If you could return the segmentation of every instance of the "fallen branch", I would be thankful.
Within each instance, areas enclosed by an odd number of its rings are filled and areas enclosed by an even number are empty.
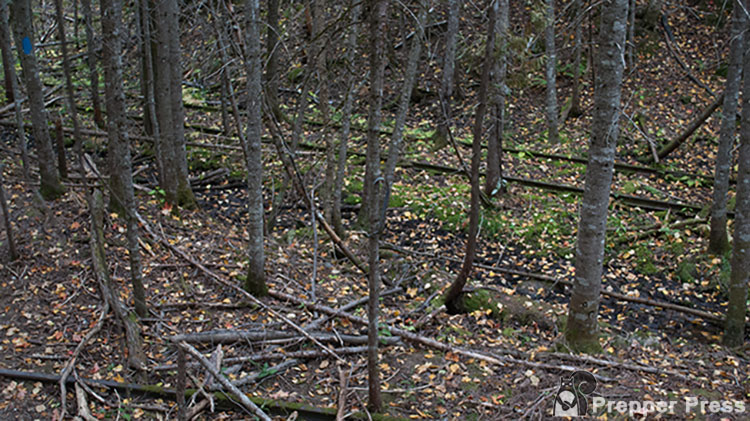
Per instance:
[[[168,338],[168,340],[176,342],[201,343],[232,343],[242,341],[250,341],[257,342],[266,340],[289,339],[301,339],[300,336],[289,332],[279,331],[257,330],[218,330],[187,334],[179,334]],[[308,332],[310,336],[321,342],[340,342],[352,344],[367,344],[367,335],[352,335],[315,332]],[[398,342],[397,338],[380,338],[385,344],[392,345]]]
[[[664,159],[669,154],[676,149],[690,137],[713,113],[723,103],[724,93],[722,93],[707,107],[697,116],[689,124],[682,133],[679,134],[674,138],[658,152],[658,159]]]
[[[246,408],[254,413],[259,418],[264,421],[272,421],[270,417],[267,415],[241,391],[213,367],[209,361],[198,351],[193,347],[183,341],[182,343],[177,344],[188,353],[192,355],[211,375],[228,390],[232,392],[235,396],[239,398],[240,403]]]
[[[492,353],[485,353],[453,346],[430,338],[425,337],[403,329],[391,326],[383,326],[392,334],[400,337],[405,340],[445,352],[449,352],[466,357],[484,361],[491,364],[503,366],[509,365],[520,365],[540,369],[571,372],[579,370],[579,368],[565,365],[556,365],[522,360]],[[281,300],[289,301],[313,310],[349,320],[357,324],[367,325],[368,320],[323,305],[317,304],[274,290],[269,290],[269,295]],[[598,381],[605,382],[612,382],[616,379],[594,374]]]

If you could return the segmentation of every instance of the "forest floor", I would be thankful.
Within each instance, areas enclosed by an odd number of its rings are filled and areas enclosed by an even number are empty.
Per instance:
[[[382,251],[384,279],[401,288],[381,299],[382,334],[392,343],[381,346],[381,365],[386,414],[407,419],[497,420],[548,417],[560,382],[574,368],[598,375],[596,395],[623,401],[678,401],[675,414],[662,414],[661,419],[748,419],[748,413],[685,411],[686,396],[706,401],[739,401],[750,410],[750,348],[731,350],[719,345],[723,324],[712,319],[605,296],[600,311],[603,353],[594,359],[567,355],[561,340],[570,289],[560,282],[573,281],[578,195],[510,182],[494,209],[483,209],[479,250],[469,288],[491,288],[477,298],[500,301],[503,311],[481,310],[453,317],[441,311],[441,294],[459,271],[468,219],[469,185],[460,173],[411,166],[398,168]],[[240,340],[222,344],[225,374],[233,381],[254,373],[260,379],[242,390],[267,401],[267,409],[282,401],[336,408],[345,378],[346,412],[365,412],[367,378],[365,352],[292,359],[284,355],[301,350],[323,352],[279,317],[243,298],[153,238],[143,235],[143,269],[152,316],[141,322],[149,368],[139,373],[127,367],[122,329],[111,316],[78,358],[75,372],[82,378],[152,386],[150,394],[90,386],[101,398],[88,394],[92,413],[98,419],[175,419],[175,402],[166,392],[175,386],[176,353],[170,335],[219,331],[285,332],[284,338]],[[707,256],[707,216],[719,123],[715,115],[689,141],[657,166],[659,174],[616,172],[613,189],[620,194],[695,205],[699,208],[647,211],[615,198],[611,201],[603,287],[608,291],[699,309],[721,318],[725,310],[728,256]],[[84,189],[75,187],[41,213],[14,164],[5,173],[17,245],[22,258],[8,263],[3,236],[0,263],[0,368],[59,375],[74,349],[97,320],[103,303],[92,270],[88,244],[90,224]],[[239,152],[191,147],[189,153],[194,178],[224,166],[232,177],[195,189],[200,210],[171,212],[157,192],[147,156],[136,156],[134,170],[140,170],[139,211],[164,239],[223,278],[240,285],[244,270],[246,212]],[[266,241],[268,284],[272,290],[310,301],[313,282],[316,302],[335,308],[367,296],[366,276],[336,252],[328,236],[316,231],[300,199],[292,196]],[[544,86],[532,84],[517,92],[510,104],[503,168],[507,176],[582,187],[585,164],[540,157],[533,152],[585,156],[589,118],[567,119],[560,144],[547,144],[542,111]],[[633,119],[644,113],[645,131],[658,142],[672,137],[713,98],[687,78],[671,57],[663,56],[663,33],[643,39],[636,69],[627,73],[624,88],[625,113]],[[687,8],[676,8],[670,16],[682,56],[697,69],[692,71],[717,93],[724,79],[715,75],[725,51],[725,28],[716,42],[715,29]],[[57,419],[62,408],[58,385],[0,378],[0,419]],[[459,168],[457,153],[469,160],[470,148],[432,150],[429,140],[434,103],[417,103],[409,121],[406,160]],[[107,217],[107,262],[124,300],[131,301],[123,221],[112,214]],[[617,160],[632,165],[650,154],[642,132],[624,116]],[[365,335],[365,327],[338,316],[322,323],[316,332],[335,336],[328,344],[339,350],[348,345],[340,335]],[[291,301],[269,297],[263,301],[278,314],[303,327],[322,315]],[[355,220],[364,169],[361,157],[351,156],[347,184],[347,225]],[[467,83],[464,101],[457,107],[456,138],[468,143],[475,99]],[[309,186],[320,182],[324,156],[308,150],[298,158]],[[280,183],[280,164],[269,146],[266,155],[268,204]],[[205,410],[196,419],[253,419],[217,398],[216,412]],[[454,349],[436,349],[399,339],[388,326],[409,330]],[[216,116],[188,107],[187,122],[217,128]],[[351,229],[345,243],[365,261],[364,232]],[[502,360],[502,365],[463,355],[460,348]],[[216,137],[188,130],[189,141],[211,143]],[[608,419],[633,419],[648,414],[614,412],[602,416]],[[571,80],[562,72],[559,97],[568,98]],[[318,143],[320,129],[309,125],[304,142]],[[705,220],[677,229],[668,224],[697,217]],[[215,341],[194,345],[207,354],[218,349]],[[362,134],[355,132],[353,150],[364,152]],[[584,99],[585,117],[591,109],[589,82]],[[4,150],[15,143],[9,133],[3,131]],[[204,371],[191,365],[189,372],[200,380]],[[71,385],[66,401],[77,401]],[[654,225],[653,235],[636,236]],[[350,313],[365,317],[361,305]],[[229,360],[253,355],[249,361]],[[533,275],[510,274],[509,269]]]

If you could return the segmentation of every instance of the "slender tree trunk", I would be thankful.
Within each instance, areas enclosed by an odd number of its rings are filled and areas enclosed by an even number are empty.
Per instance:
[[[148,3],[140,0],[136,0],[136,33],[138,41],[139,52],[140,72],[139,76],[142,100],[142,105],[144,132],[149,136],[153,136],[153,121],[148,109],[151,98],[153,80],[149,80],[149,72],[147,68],[147,63],[146,54],[151,52],[151,38],[145,34],[150,34],[150,14],[148,11]]]
[[[722,113],[723,114],[719,138],[719,146],[716,161],[710,231],[708,251],[714,254],[722,254],[729,249],[729,245],[727,233],[727,198],[732,159],[731,152],[735,137],[735,129],[738,97],[740,89],[744,50],[744,34],[747,21],[741,7],[735,4],[732,22],[727,75]]]
[[[735,212],[733,249],[731,265],[731,273],[728,292],[729,298],[723,342],[729,346],[739,346],[743,344],[745,333],[745,320],[747,309],[748,284],[750,280],[750,75],[750,53],[745,53],[744,60],[744,79],[742,91],[742,108],[740,136],[739,161]],[[745,36],[745,51],[750,44],[749,37]],[[746,9],[750,7],[750,1],[746,0],[744,4]],[[736,3],[734,8],[740,8]]]
[[[555,144],[559,142],[558,123],[558,109],[556,87],[556,58],[555,35],[555,11],[554,4],[555,0],[546,0],[546,25],[545,29],[546,71],[546,115],[548,130],[548,142]]]
[[[571,117],[575,118],[581,115],[582,113],[580,102],[581,56],[583,19],[581,7],[582,0],[573,0],[574,30],[573,57],[574,55],[572,94],[571,103],[568,115]]]
[[[74,134],[75,149],[78,155],[82,146],[82,138],[77,111],[76,99],[72,81],[68,55],[67,40],[65,30],[65,23],[62,0],[55,0],[56,16],[58,33],[58,37],[61,44],[62,65],[65,81],[66,94],[70,117],[72,121]],[[64,142],[60,142],[63,144],[58,146],[58,156],[60,173],[63,178],[67,178],[67,167],[65,157]],[[62,131],[62,123],[59,119],[60,129]],[[63,137],[59,135],[59,140]]]
[[[348,150],[348,140],[350,135],[351,117],[354,99],[356,79],[355,64],[358,30],[358,22],[360,11],[360,5],[357,0],[353,0],[353,4],[350,5],[351,11],[351,20],[346,49],[346,62],[348,67],[347,88],[342,109],[342,125],[338,149],[336,176],[334,184],[333,198],[332,223],[334,230],[339,236],[344,237],[345,233],[342,221],[341,209]]]
[[[8,104],[15,102],[15,92],[13,88],[13,78],[15,74],[15,59],[13,58],[8,27],[7,11],[5,11],[6,17],[0,23],[2,24],[2,28],[0,28],[0,54],[2,58],[4,79],[5,95]],[[5,1],[7,0],[0,0],[3,4],[0,7],[2,8],[6,8]]]
[[[418,67],[424,39],[424,26],[427,20],[428,5],[421,1],[419,1],[419,10],[415,24],[415,33],[411,41],[399,103],[385,167],[385,177],[384,196],[381,202],[380,218],[381,224],[385,223],[389,199],[395,176],[395,168],[400,158],[403,141],[403,132],[414,86],[416,81]]]
[[[9,210],[7,203],[4,187],[4,164],[0,161],[0,208],[2,211],[8,245],[8,249],[9,257],[11,261],[15,260],[19,257],[15,245],[14,237],[10,219]]]
[[[145,318],[148,314],[145,289],[143,283],[137,220],[135,215],[136,209],[129,142],[125,120],[126,110],[123,86],[121,34],[122,30],[122,0],[100,0],[103,40],[103,63],[105,78],[105,86],[109,144],[108,151],[111,195],[110,202],[127,221],[127,237],[131,276],[136,314]]]
[[[484,119],[487,107],[490,74],[494,65],[495,29],[495,24],[499,8],[499,0],[493,0],[490,9],[487,41],[484,61],[479,90],[479,103],[475,119],[473,134],[471,168],[470,172],[471,178],[471,191],[469,223],[469,229],[464,259],[460,271],[444,296],[447,310],[449,314],[456,314],[465,312],[463,289],[472,270],[476,249],[479,224],[480,201],[479,168],[481,157],[481,144]]]
[[[485,193],[489,198],[505,191],[502,178],[502,151],[505,117],[507,58],[507,40],[509,7],[508,0],[498,0],[498,9],[495,27],[497,50],[495,54],[496,59],[493,68],[493,80],[491,112],[493,122],[488,140],[487,161],[487,166],[485,182]]]
[[[635,65],[636,46],[635,37],[635,24],[636,4],[636,0],[630,0],[629,5],[628,22],[627,45],[627,63],[628,69],[633,69]]]
[[[248,255],[249,261],[247,278],[245,284],[245,290],[257,296],[262,296],[267,294],[264,269],[264,240],[263,227],[264,211],[262,189],[262,159],[261,138],[262,124],[261,117],[262,97],[261,72],[262,66],[261,56],[260,33],[259,28],[261,24],[259,0],[246,0],[246,23],[245,40],[247,48],[247,61],[246,65],[248,85],[248,118],[245,153],[247,166],[249,217],[248,229],[249,235]]]
[[[456,0],[446,0],[448,8],[448,19],[447,28],[445,36],[445,51],[442,70],[441,83],[439,90],[440,105],[438,107],[437,127],[435,134],[434,145],[435,149],[443,148],[448,142],[448,129],[452,122],[452,110],[451,101],[454,89],[455,58],[456,50],[456,40],[459,28],[460,1]]]
[[[225,136],[230,137],[232,132],[231,127],[229,120],[229,115],[228,110],[231,106],[229,99],[228,90],[228,85],[229,83],[226,69],[222,69],[220,76],[220,94],[221,98],[220,103],[221,110],[222,128]]]
[[[601,16],[597,60],[598,71],[595,87],[594,109],[589,157],[585,181],[585,188],[580,210],[575,269],[575,281],[570,302],[566,333],[566,339],[574,349],[585,351],[595,351],[599,349],[597,320],[603,267],[607,212],[613,172],[620,108],[621,87],[624,63],[624,47],[627,18],[628,0],[605,0]]]
[[[41,179],[40,193],[45,200],[53,200],[64,194],[66,188],[61,184],[58,171],[55,166],[54,154],[47,124],[42,88],[34,47],[31,9],[29,0],[11,1],[11,14],[10,18],[13,28],[18,53],[22,66],[22,73],[28,93],[34,139],[38,149],[38,157]]]
[[[279,34],[279,0],[267,0],[267,22],[266,53],[268,57],[266,67],[265,77],[266,87],[266,94],[272,111],[278,120],[285,120],[279,104],[278,89],[279,91],[278,64]]]
[[[14,110],[16,119],[17,139],[22,156],[23,175],[26,182],[31,181],[30,170],[30,164],[22,113],[22,102],[21,93],[16,79],[15,64],[6,70],[6,74],[9,78],[11,85],[10,89],[15,103]],[[6,0],[0,0],[0,45],[4,51],[11,51],[11,37],[9,29],[9,20],[8,5]],[[11,54],[9,62],[16,63]]]
[[[166,185],[163,178],[165,174],[162,149],[161,133],[158,122],[156,109],[155,90],[155,71],[153,39],[151,28],[153,19],[149,0],[137,0],[139,5],[138,9],[140,14],[142,36],[143,40],[142,52],[143,58],[143,65],[141,71],[146,74],[141,78],[145,83],[145,95],[144,100],[146,107],[144,111],[149,117],[143,121],[146,123],[146,132],[152,135],[155,139],[154,146],[156,158],[156,162],[160,186]]]
[[[101,106],[101,101],[99,93],[99,76],[97,68],[97,62],[96,39],[93,21],[93,15],[90,0],[81,0],[81,6],[84,17],[87,43],[87,55],[86,60],[89,71],[89,76],[91,97],[94,114],[94,120],[97,127],[104,129],[106,126],[102,115]]]
[[[388,0],[370,0],[370,48],[369,57],[371,74],[367,140],[365,186],[367,200],[371,201],[368,211],[369,236],[368,241],[368,259],[369,263],[368,282],[369,295],[367,312],[368,316],[368,405],[372,411],[379,412],[382,406],[380,383],[380,373],[378,365],[378,324],[380,281],[379,266],[379,242],[380,230],[378,201],[382,184],[380,165],[380,138],[381,112],[383,96],[385,61],[385,43],[382,34],[386,34]]]

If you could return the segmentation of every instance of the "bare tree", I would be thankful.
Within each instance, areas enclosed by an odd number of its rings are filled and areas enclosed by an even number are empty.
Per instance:
[[[449,126],[451,125],[452,113],[451,99],[454,91],[454,87],[456,44],[456,40],[459,29],[460,2],[457,0],[446,0],[448,8],[448,18],[447,29],[445,35],[445,52],[443,58],[441,82],[439,90],[439,96],[440,102],[437,120],[438,122],[435,134],[435,148],[440,148],[447,144]]]
[[[568,116],[575,118],[582,114],[580,102],[581,57],[582,41],[583,16],[582,11],[582,0],[573,0],[572,4],[574,28],[573,54],[574,58],[573,67],[573,72],[572,95]]]
[[[618,123],[624,62],[624,46],[627,16],[628,0],[605,0],[602,6],[601,21],[598,44],[594,107],[589,158],[585,179],[585,188],[580,210],[575,269],[575,280],[571,297],[565,338],[574,349],[592,351],[599,349],[597,320],[602,276],[608,205],[614,166],[616,141],[618,136]]]
[[[14,237],[10,219],[9,209],[7,203],[4,187],[4,175],[3,173],[5,168],[3,162],[0,161],[0,210],[2,211],[8,245],[8,249],[9,257],[11,261],[15,260],[19,257],[15,245]]]
[[[388,0],[369,0],[370,14],[369,18],[370,46],[369,56],[370,66],[370,82],[366,160],[366,171],[364,184],[366,200],[370,201],[367,214],[369,231],[368,246],[368,287],[369,295],[367,312],[368,316],[368,389],[369,407],[376,412],[380,411],[382,404],[380,385],[380,373],[378,365],[378,324],[380,281],[379,264],[379,241],[381,226],[379,219],[380,209],[378,201],[383,182],[380,166],[380,132],[385,63],[385,44],[382,34],[386,33]]]
[[[748,284],[750,280],[750,53],[746,52],[744,56],[741,126],[740,131],[739,164],[737,178],[737,185],[734,230],[733,250],[731,264],[731,274],[728,291],[729,299],[726,318],[726,323],[723,338],[723,344],[730,346],[742,346],[745,336],[745,321],[747,309]],[[745,51],[750,43],[749,37],[745,37]],[[750,0],[744,2],[745,10],[750,7]],[[735,9],[740,9],[740,4],[734,4]]]
[[[342,109],[342,125],[339,138],[336,174],[332,201],[333,206],[332,213],[332,224],[336,233],[340,236],[344,236],[344,231],[341,212],[342,198],[346,168],[348,149],[348,140],[350,135],[351,117],[354,99],[355,87],[357,76],[355,72],[355,65],[354,61],[356,57],[358,26],[358,21],[360,13],[360,2],[356,0],[352,0],[350,7],[351,18],[348,37],[346,43],[347,88]]]
[[[125,97],[123,87],[123,74],[121,37],[122,29],[122,0],[100,0],[103,41],[103,60],[105,79],[105,90],[109,145],[108,150],[111,195],[110,202],[126,220],[131,279],[136,313],[145,318],[148,314],[145,289],[143,282],[136,213],[136,202],[134,191],[129,140],[125,118],[126,114]]]
[[[105,125],[101,110],[101,101],[99,93],[99,76],[97,68],[97,56],[96,39],[93,21],[93,17],[90,0],[81,0],[81,6],[84,18],[87,43],[87,48],[86,61],[89,71],[89,76],[90,88],[95,124],[100,128],[105,128]]]
[[[75,147],[78,152],[82,146],[82,140],[80,126],[74,89],[72,81],[70,67],[68,57],[68,51],[65,28],[65,21],[62,0],[55,0],[56,18],[57,23],[58,37],[61,44],[61,51],[63,72],[65,81],[66,96],[70,117],[73,123]],[[58,136],[58,159],[60,163],[59,168],[63,177],[66,177],[65,163],[64,144],[62,141],[62,136]],[[62,122],[58,120],[61,132],[62,130]]]
[[[497,16],[495,25],[496,41],[496,49],[494,65],[492,72],[492,78],[493,82],[491,112],[493,124],[488,138],[487,157],[487,167],[485,181],[485,194],[489,197],[505,191],[502,176],[502,149],[505,124],[505,105],[506,99],[507,47],[509,8],[508,0],[499,0]]]
[[[178,0],[163,0],[156,2],[156,57],[154,61],[156,117],[160,132],[160,149],[163,174],[161,180],[167,202],[173,205],[192,209],[197,204],[189,183],[184,132],[184,115],[182,99],[182,74],[180,60],[180,37]]]
[[[744,34],[747,20],[744,12],[740,6],[735,4],[732,20],[727,75],[724,96],[722,118],[719,139],[719,146],[716,160],[710,230],[708,251],[715,254],[722,254],[730,248],[727,233],[727,197],[732,160],[731,152],[735,137],[735,131],[738,97],[740,89],[745,39]]]
[[[12,54],[9,31],[8,27],[7,10],[1,12],[4,13],[5,17],[0,23],[2,24],[2,28],[0,28],[0,57],[2,58],[4,79],[5,94],[6,100],[9,104],[15,102],[15,91],[13,88],[13,78],[15,75],[15,61]],[[6,9],[7,7],[4,0],[2,0],[2,4],[0,4],[0,8]]]
[[[556,57],[555,34],[555,9],[554,4],[555,0],[546,0],[545,5],[545,43],[546,59],[545,63],[546,91],[546,115],[548,130],[548,142],[558,144],[559,140],[557,108],[558,110],[556,86]]]
[[[245,289],[256,296],[262,296],[267,294],[267,287],[265,281],[264,235],[263,230],[264,211],[262,189],[262,157],[261,138],[262,126],[261,115],[262,111],[261,58],[260,32],[259,28],[261,24],[259,0],[246,0],[245,7],[246,26],[245,39],[247,50],[247,61],[246,66],[248,85],[248,120],[246,133],[246,143],[243,147],[245,151],[248,187],[249,220],[248,227],[249,236],[248,255],[249,261]]]
[[[17,139],[22,158],[22,164],[24,180],[28,182],[31,181],[30,168],[30,163],[22,113],[22,100],[16,77],[15,65],[11,65],[5,70],[7,78],[6,81],[10,81],[10,88],[11,94],[14,99],[14,108],[16,121]],[[9,28],[9,22],[8,5],[6,0],[0,0],[0,45],[4,51],[11,52],[11,38]],[[14,63],[15,61],[11,55],[8,61]],[[4,64],[6,59],[3,55]]]
[[[266,88],[265,92],[272,111],[278,120],[283,120],[283,114],[279,106],[279,99],[278,95],[279,85],[278,53],[280,44],[279,39],[279,0],[267,0],[267,20],[266,53],[268,57],[266,66],[265,77]]]
[[[31,6],[29,0],[18,0],[10,2],[10,20],[12,24],[18,53],[22,67],[22,74],[26,85],[31,113],[32,129],[34,137],[38,150],[38,161],[41,179],[40,193],[45,200],[53,200],[64,194],[65,189],[60,180],[58,171],[54,164],[54,154],[47,124],[42,88],[34,46]]]
[[[472,154],[470,175],[471,179],[471,191],[469,223],[469,229],[464,258],[460,271],[444,296],[445,304],[449,314],[456,314],[466,312],[463,289],[473,268],[474,259],[476,251],[480,212],[480,201],[479,168],[481,157],[481,144],[484,120],[487,107],[490,74],[494,64],[495,30],[495,23],[499,8],[499,0],[493,0],[490,8],[487,43],[485,49],[485,55],[479,90],[479,104],[477,109],[473,131]]]

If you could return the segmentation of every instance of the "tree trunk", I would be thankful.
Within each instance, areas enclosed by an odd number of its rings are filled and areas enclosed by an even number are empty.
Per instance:
[[[268,57],[266,67],[265,78],[266,88],[265,92],[272,111],[278,120],[282,121],[284,117],[279,105],[278,89],[279,91],[278,64],[279,34],[279,0],[267,0],[267,21],[266,53]]]
[[[0,54],[2,58],[4,79],[5,95],[8,104],[15,102],[15,91],[13,88],[13,78],[15,75],[15,59],[13,58],[8,27],[7,11],[3,11],[5,18],[0,23],[3,26],[0,29]],[[0,0],[0,8],[6,9],[5,0]]]
[[[618,135],[618,122],[624,61],[624,46],[627,16],[628,0],[606,0],[603,5],[597,60],[598,69],[595,90],[592,136],[585,182],[585,190],[580,210],[575,269],[575,281],[570,302],[566,333],[566,339],[574,349],[585,351],[595,351],[599,349],[597,320],[603,267],[607,212],[614,164],[616,142]]]
[[[14,108],[16,120],[17,135],[17,139],[22,156],[22,164],[24,180],[27,182],[31,181],[30,167],[26,137],[23,120],[21,94],[16,77],[15,64],[6,70],[6,76],[9,76],[9,80],[11,84],[10,88],[15,104]],[[8,6],[6,0],[0,0],[0,45],[4,51],[11,51],[11,37],[9,29],[9,19]],[[11,54],[9,63],[16,63]],[[6,59],[3,55],[4,64]]]
[[[729,249],[729,245],[727,233],[727,198],[732,159],[731,152],[735,137],[735,129],[738,97],[740,88],[743,60],[744,33],[746,24],[746,19],[741,7],[735,6],[732,22],[726,84],[722,113],[723,114],[719,138],[719,146],[716,160],[709,242],[708,251],[719,256]]]
[[[479,102],[473,132],[471,168],[471,198],[469,222],[469,229],[465,255],[460,272],[449,288],[445,295],[445,304],[449,314],[456,314],[466,312],[463,289],[473,268],[473,263],[476,250],[479,221],[480,203],[479,168],[481,157],[481,146],[484,118],[487,108],[490,73],[494,65],[495,27],[495,23],[499,7],[499,0],[494,0],[491,5],[489,16],[488,36],[482,73],[479,90]]]
[[[368,225],[370,234],[368,240],[368,259],[369,263],[368,282],[369,296],[367,312],[368,316],[368,405],[372,411],[379,412],[382,406],[378,360],[378,324],[380,281],[379,266],[379,238],[380,234],[379,207],[380,191],[382,184],[380,165],[380,138],[381,112],[383,96],[385,61],[385,44],[383,35],[387,30],[387,18],[388,0],[370,0],[370,48],[369,55],[371,79],[370,83],[366,162],[366,171],[364,185],[366,199],[370,201],[368,208]]]
[[[627,65],[628,69],[633,70],[635,65],[636,54],[635,29],[636,0],[630,0],[629,5],[628,21],[627,44],[626,52],[627,60]]]
[[[456,0],[446,0],[448,9],[448,18],[447,29],[445,35],[445,50],[442,68],[441,84],[439,90],[440,103],[438,107],[437,126],[435,134],[434,145],[434,149],[439,149],[448,144],[448,131],[452,118],[452,110],[451,101],[454,89],[455,58],[456,50],[456,40],[459,28],[460,1]]]
[[[87,43],[87,55],[86,60],[89,71],[89,78],[92,104],[94,113],[94,123],[101,129],[106,128],[102,114],[101,107],[101,101],[99,93],[99,76],[97,68],[97,63],[96,40],[93,22],[93,13],[91,9],[91,0],[81,0],[81,5],[85,23],[85,28]]]
[[[100,0],[103,41],[103,64],[105,76],[105,91],[108,128],[108,151],[111,195],[110,202],[127,221],[127,238],[132,286],[136,313],[141,317],[146,317],[148,313],[145,289],[143,283],[137,220],[135,215],[136,203],[132,178],[132,171],[129,140],[125,120],[126,110],[123,86],[121,34],[122,30],[122,0]]]
[[[77,112],[76,98],[72,81],[68,56],[67,40],[65,30],[65,23],[62,0],[55,0],[56,16],[58,33],[58,37],[61,44],[62,65],[65,81],[66,94],[70,117],[72,121],[76,154],[80,155],[82,146],[82,138],[80,125]],[[63,144],[58,145],[58,152],[59,168],[61,177],[67,178],[67,167],[65,157],[64,142],[59,142]],[[59,119],[60,131],[62,131],[62,123]],[[62,140],[61,134],[57,139]]]
[[[262,65],[260,49],[260,12],[259,0],[246,0],[246,23],[245,40],[247,48],[247,60],[246,67],[248,83],[248,117],[245,153],[247,170],[249,215],[248,231],[249,235],[248,256],[249,260],[247,277],[245,283],[244,289],[256,296],[263,296],[267,294],[264,269],[264,239],[263,228],[264,210],[262,190],[262,158],[261,139],[262,123],[261,119],[262,105],[262,96],[261,73]]]
[[[556,58],[555,35],[555,11],[554,4],[555,0],[546,0],[546,11],[545,42],[546,60],[545,64],[546,72],[546,115],[548,130],[548,142],[554,144],[559,143],[558,122],[558,110],[556,87]]]
[[[487,167],[485,179],[485,193],[489,198],[505,191],[502,178],[502,151],[505,117],[506,87],[507,59],[507,40],[509,7],[508,0],[499,0],[498,9],[495,26],[497,50],[495,54],[496,58],[493,69],[493,79],[491,117],[493,122],[488,140],[487,153]]]
[[[580,102],[581,55],[582,43],[582,38],[583,18],[581,4],[582,0],[573,0],[574,32],[573,54],[574,58],[573,67],[572,95],[570,108],[568,114],[570,117],[575,118],[582,114]]]
[[[403,141],[403,132],[415,82],[424,39],[424,26],[427,20],[428,5],[423,2],[419,2],[419,10],[415,26],[416,30],[412,40],[407,61],[403,84],[400,95],[400,100],[386,162],[384,178],[385,177],[384,196],[380,204],[381,208],[380,215],[381,224],[385,224],[389,199],[395,176],[395,168],[400,158]]]
[[[189,185],[184,133],[184,117],[182,99],[182,75],[180,61],[180,38],[178,0],[163,0],[156,3],[157,42],[155,68],[155,93],[157,121],[160,130],[163,171],[162,181],[166,200],[170,204],[190,209],[196,206],[195,198]]]
[[[0,161],[0,208],[2,211],[8,245],[8,251],[10,260],[13,261],[19,257],[15,246],[13,231],[10,220],[9,209],[7,203],[4,187],[4,164]]]
[[[733,249],[731,265],[731,274],[728,293],[729,297],[723,343],[733,347],[742,345],[744,340],[745,317],[747,310],[748,283],[750,279],[750,75],[750,54],[745,53],[744,58],[741,125],[740,134],[739,165],[737,177],[737,187],[735,212]],[[745,51],[748,46],[750,37],[745,36]],[[750,0],[745,0],[745,8],[750,7]],[[739,9],[739,5],[735,4],[735,8]]]
[[[354,0],[351,9],[351,19],[350,28],[347,41],[346,58],[348,69],[347,85],[342,112],[342,125],[338,149],[336,176],[334,184],[333,198],[332,223],[334,230],[339,236],[343,237],[345,233],[342,221],[341,209],[344,180],[346,173],[348,146],[348,140],[350,135],[351,117],[354,99],[356,78],[354,70],[355,64],[358,30],[358,21],[360,13],[360,5],[358,1]]]
[[[22,67],[22,73],[29,97],[29,105],[31,112],[32,128],[34,139],[38,149],[38,162],[40,170],[41,180],[40,193],[45,200],[53,200],[63,195],[65,191],[54,163],[54,153],[49,133],[44,105],[43,93],[34,48],[31,6],[29,0],[11,1],[11,19],[18,53]]]
[[[154,54],[155,48],[152,48],[154,39],[151,31],[153,13],[150,8],[150,4],[149,0],[137,0],[140,15],[142,40],[143,44],[142,48],[143,64],[141,70],[144,74],[141,79],[145,84],[144,91],[145,95],[144,99],[145,105],[144,113],[149,117],[144,119],[146,133],[151,134],[154,138],[155,159],[159,178],[159,185],[165,185],[163,178],[165,174],[162,149],[161,132],[159,127],[156,107],[155,92],[155,71]]]

